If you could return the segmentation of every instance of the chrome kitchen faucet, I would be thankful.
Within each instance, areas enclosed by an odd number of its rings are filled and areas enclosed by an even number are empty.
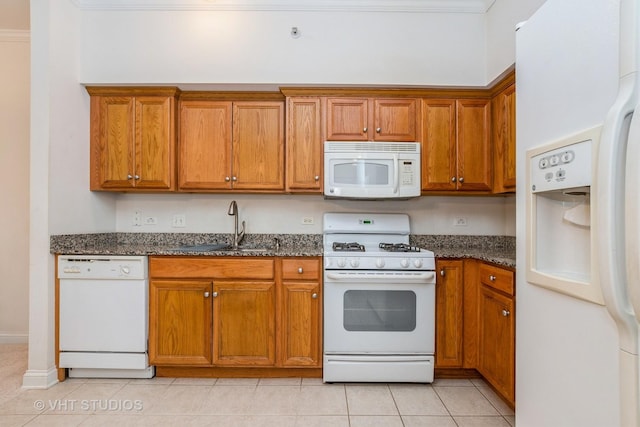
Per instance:
[[[234,222],[234,229],[233,250],[237,250],[239,245],[244,238],[245,230],[245,221],[242,221],[242,230],[238,233],[238,211],[237,204],[235,200],[233,200],[230,205],[228,211],[228,215],[235,217]]]

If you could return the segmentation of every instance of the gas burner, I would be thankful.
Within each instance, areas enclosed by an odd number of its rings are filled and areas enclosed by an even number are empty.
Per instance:
[[[403,243],[380,243],[379,248],[385,251],[392,252],[420,252],[421,249],[418,247]]]
[[[364,252],[365,250],[365,246],[356,242],[342,243],[344,242],[334,242],[332,246],[333,251],[341,251],[360,252]]]

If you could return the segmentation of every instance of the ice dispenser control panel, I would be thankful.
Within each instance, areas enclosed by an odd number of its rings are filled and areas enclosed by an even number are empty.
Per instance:
[[[538,154],[530,158],[531,184],[531,191],[534,193],[572,188],[591,186],[592,144],[592,140],[588,139],[583,141],[577,142]]]

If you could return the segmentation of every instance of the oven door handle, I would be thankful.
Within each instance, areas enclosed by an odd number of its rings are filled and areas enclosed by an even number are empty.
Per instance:
[[[434,271],[414,272],[403,272],[399,273],[393,272],[350,272],[327,270],[324,275],[326,279],[330,279],[334,281],[347,282],[380,282],[389,283],[391,280],[395,283],[414,283],[435,284],[436,278]]]

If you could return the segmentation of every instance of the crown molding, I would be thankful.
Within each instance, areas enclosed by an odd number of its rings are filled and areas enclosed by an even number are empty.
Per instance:
[[[10,30],[0,29],[0,42],[30,42],[30,30]]]
[[[203,10],[220,11],[312,11],[377,12],[442,13],[486,13],[496,0],[72,0],[77,7],[83,10],[126,11],[138,11],[142,10],[161,11]]]

